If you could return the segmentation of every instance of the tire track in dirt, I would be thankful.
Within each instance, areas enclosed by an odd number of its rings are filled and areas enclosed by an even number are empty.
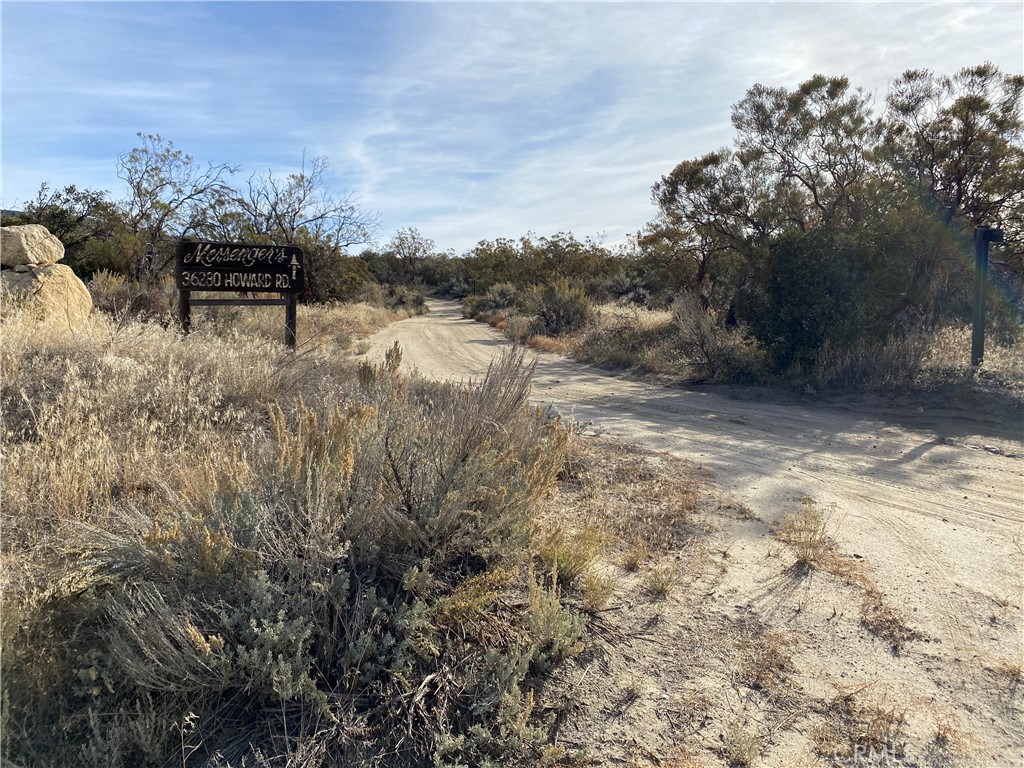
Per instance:
[[[771,526],[805,494],[835,508],[840,547],[864,557],[883,591],[898,598],[922,632],[958,643],[965,640],[964,623],[974,623],[986,609],[957,596],[972,594],[1016,604],[1016,648],[1005,648],[1007,656],[1022,657],[1020,605],[1024,598],[1024,554],[1013,541],[1024,534],[1024,460],[1024,443],[1014,441],[1001,453],[952,442],[933,433],[905,428],[878,416],[811,405],[736,400],[713,392],[672,389],[625,379],[554,355],[530,353],[536,363],[532,399],[603,433],[687,458],[711,472],[719,488],[746,504]],[[456,303],[432,301],[430,314],[400,322],[371,337],[370,357],[378,357],[397,340],[403,350],[403,365],[431,378],[461,380],[483,376],[491,359],[511,344],[488,326],[462,319]]]

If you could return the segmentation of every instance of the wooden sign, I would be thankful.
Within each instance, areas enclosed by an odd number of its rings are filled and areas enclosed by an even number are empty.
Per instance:
[[[257,306],[276,305],[285,307],[285,344],[294,349],[296,345],[297,327],[297,294],[304,289],[303,251],[297,246],[202,242],[179,240],[176,250],[175,277],[179,295],[179,320],[182,331],[187,334],[190,330],[192,306],[253,305]],[[192,298],[192,292],[234,292],[237,298]],[[280,293],[280,298],[250,297],[242,294]]]
[[[177,289],[187,291],[300,293],[304,287],[303,252],[297,246],[260,245],[183,241],[177,245],[175,274]]]

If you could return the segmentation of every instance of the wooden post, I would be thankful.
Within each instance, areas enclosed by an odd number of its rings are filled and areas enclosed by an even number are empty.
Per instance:
[[[188,334],[190,331],[190,314],[191,306],[190,291],[182,290],[179,293],[179,302],[178,306],[179,324],[183,334]]]
[[[286,304],[285,343],[289,348],[294,350],[297,345],[297,295],[293,293],[288,295],[288,303]]]
[[[198,242],[180,239],[175,254],[175,277],[179,295],[179,323],[184,335],[190,332],[191,307],[248,305],[255,306],[285,306],[285,344],[294,351],[297,346],[297,296],[304,288],[303,253],[298,246],[233,243]],[[202,298],[210,294],[234,293],[240,298]],[[263,294],[278,293],[277,298],[252,298],[251,293]],[[199,292],[199,298],[191,299],[191,292]]]

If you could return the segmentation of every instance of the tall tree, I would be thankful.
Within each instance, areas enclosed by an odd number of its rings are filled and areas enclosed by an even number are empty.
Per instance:
[[[1007,242],[1019,254],[1024,248],[1024,234],[1020,227],[1024,205],[1024,111],[1024,76],[1006,74],[990,63],[962,69],[951,76],[938,75],[928,70],[909,70],[893,83],[886,102],[884,154],[900,180],[922,197],[948,224],[965,231],[980,225],[1007,224]]]
[[[392,255],[397,261],[410,278],[415,274],[415,265],[435,253],[437,249],[434,241],[421,234],[418,229],[411,227],[400,229],[393,235],[386,248],[385,253]]]
[[[786,227],[785,216],[775,203],[777,181],[754,171],[729,149],[722,149],[693,160],[683,161],[653,186],[652,197],[660,212],[658,218],[650,223],[638,242],[645,257],[668,268],[673,262],[678,270],[676,279],[667,281],[676,288],[685,287],[697,295],[705,309],[714,304],[725,306],[730,303],[731,293],[742,278],[742,263],[765,246],[768,240]]]
[[[354,193],[334,193],[329,186],[329,160],[325,157],[306,158],[304,153],[300,170],[281,179],[268,170],[265,174],[254,173],[248,179],[244,189],[231,190],[217,197],[205,225],[205,233],[222,239],[297,245],[303,248],[306,257],[307,297],[313,299],[336,299],[344,292],[338,284],[350,270],[345,267],[346,248],[371,241],[378,222],[378,216],[360,209]]]
[[[158,135],[138,133],[142,144],[118,158],[118,175],[127,185],[127,196],[121,204],[126,236],[124,246],[132,275],[137,278],[162,271],[173,257],[173,239],[197,232],[205,226],[217,201],[231,194],[226,180],[236,169],[226,164],[201,166],[193,157],[175,148],[174,143]]]
[[[847,78],[816,75],[790,91],[782,87],[753,86],[741,101],[733,107],[732,122],[737,131],[736,146],[740,162],[777,183],[775,203],[801,231],[861,218],[865,214],[857,190],[872,171],[872,151],[880,130],[878,121],[873,117],[871,98],[858,89],[852,89]]]
[[[321,156],[308,159],[303,153],[301,169],[281,180],[268,170],[266,174],[254,174],[249,177],[245,188],[231,195],[230,201],[236,216],[235,223],[248,237],[267,238],[290,244],[303,240],[325,244],[329,243],[332,248],[343,249],[370,241],[378,222],[378,216],[361,210],[353,193],[335,194],[328,184],[329,160]]]

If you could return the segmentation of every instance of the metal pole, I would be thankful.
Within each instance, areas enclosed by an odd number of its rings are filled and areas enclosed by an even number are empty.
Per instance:
[[[987,227],[976,227],[974,231],[975,251],[975,275],[972,338],[971,367],[976,370],[981,364],[984,356],[985,313],[985,286],[988,270],[989,242],[1003,242],[1003,230]]]

